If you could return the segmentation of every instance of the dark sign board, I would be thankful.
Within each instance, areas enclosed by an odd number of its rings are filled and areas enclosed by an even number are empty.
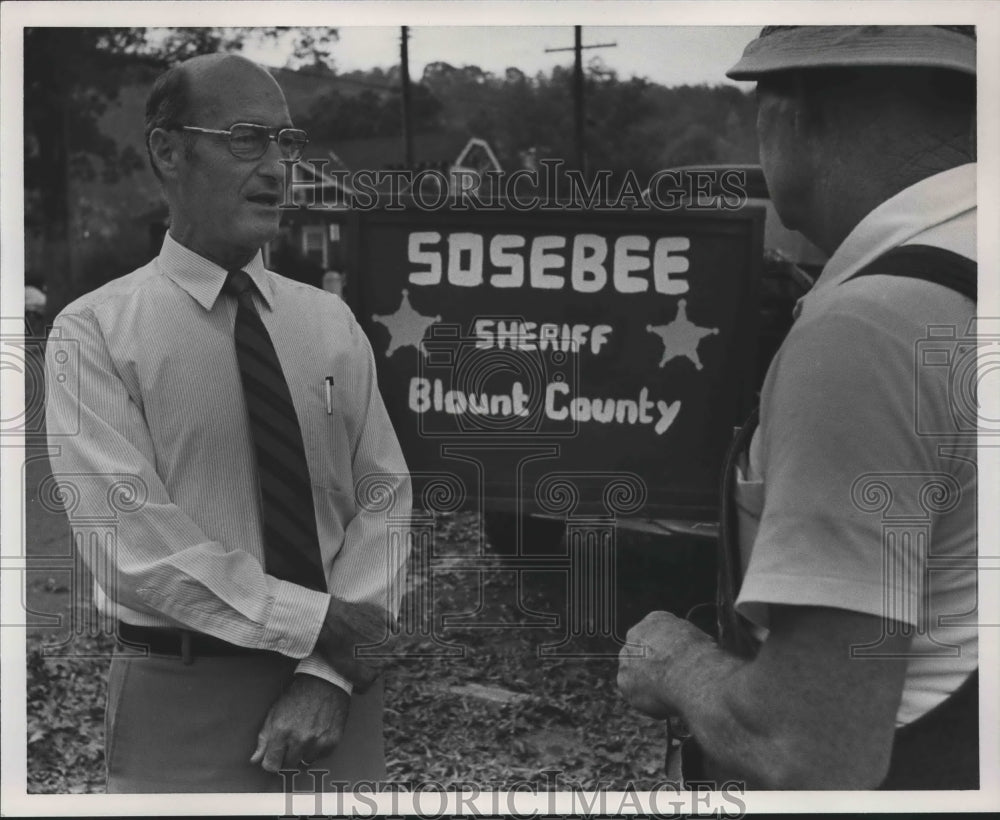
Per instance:
[[[757,288],[762,252],[763,213],[746,207],[737,213],[681,211],[673,213],[409,211],[356,212],[352,215],[355,254],[352,303],[372,343],[379,373],[380,387],[417,485],[447,475],[451,491],[465,496],[469,506],[503,508],[560,515],[606,515],[706,519],[714,517],[719,469],[732,430],[749,408],[757,314]]]

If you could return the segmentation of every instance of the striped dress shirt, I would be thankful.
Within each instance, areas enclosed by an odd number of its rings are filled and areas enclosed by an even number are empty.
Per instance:
[[[222,291],[227,271],[176,242],[167,234],[159,256],[145,266],[74,301],[55,320],[53,333],[62,343],[48,347],[46,410],[54,474],[75,505],[71,523],[107,513],[110,498],[125,485],[133,487],[116,506],[115,538],[84,552],[95,578],[95,600],[100,611],[135,625],[184,627],[246,647],[275,651],[300,660],[297,671],[319,676],[350,690],[350,684],[313,651],[332,594],[344,600],[375,602],[397,613],[407,552],[411,491],[405,462],[378,390],[373,353],[355,318],[339,297],[265,270],[260,253],[245,269],[257,286],[256,304],[281,362],[303,433],[328,595],[265,574],[257,473],[233,338],[237,301]],[[326,377],[333,377],[332,406],[327,404]],[[68,350],[70,365],[50,358]]]

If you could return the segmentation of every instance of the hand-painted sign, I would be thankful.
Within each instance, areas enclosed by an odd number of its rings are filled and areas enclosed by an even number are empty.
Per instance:
[[[355,213],[354,306],[374,348],[382,392],[413,472],[448,471],[460,477],[470,498],[482,496],[485,505],[546,512],[565,511],[553,493],[568,492],[575,512],[606,513],[609,476],[621,475],[634,498],[617,509],[649,517],[707,518],[713,516],[718,472],[731,430],[746,410],[751,394],[759,267],[762,254],[763,213],[746,208],[737,213],[678,212],[674,213],[377,211]],[[573,480],[553,483],[555,473]]]

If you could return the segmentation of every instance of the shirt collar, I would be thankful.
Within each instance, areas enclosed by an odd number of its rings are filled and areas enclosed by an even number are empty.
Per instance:
[[[167,231],[157,260],[161,271],[192,297],[206,310],[212,309],[225,283],[228,274],[227,270],[177,242]],[[262,254],[259,250],[253,259],[242,268],[250,276],[268,309],[273,308],[273,288],[262,258]]]
[[[890,249],[909,242],[923,232],[976,210],[976,163],[968,163],[931,176],[905,189],[879,205],[860,221],[831,256],[813,287],[795,306],[794,317],[798,317],[804,309]]]

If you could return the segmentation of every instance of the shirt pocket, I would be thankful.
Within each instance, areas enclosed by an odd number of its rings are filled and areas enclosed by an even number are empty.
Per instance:
[[[741,576],[745,575],[753,546],[757,536],[764,504],[764,481],[755,479],[745,479],[743,470],[736,468],[735,502],[741,565]]]
[[[747,479],[743,470],[736,468],[735,500],[741,568],[741,579],[746,577],[751,554],[758,534],[764,506],[765,494],[764,480]],[[767,607],[744,602],[737,595],[737,610],[752,623],[752,633],[760,642],[766,638]]]

